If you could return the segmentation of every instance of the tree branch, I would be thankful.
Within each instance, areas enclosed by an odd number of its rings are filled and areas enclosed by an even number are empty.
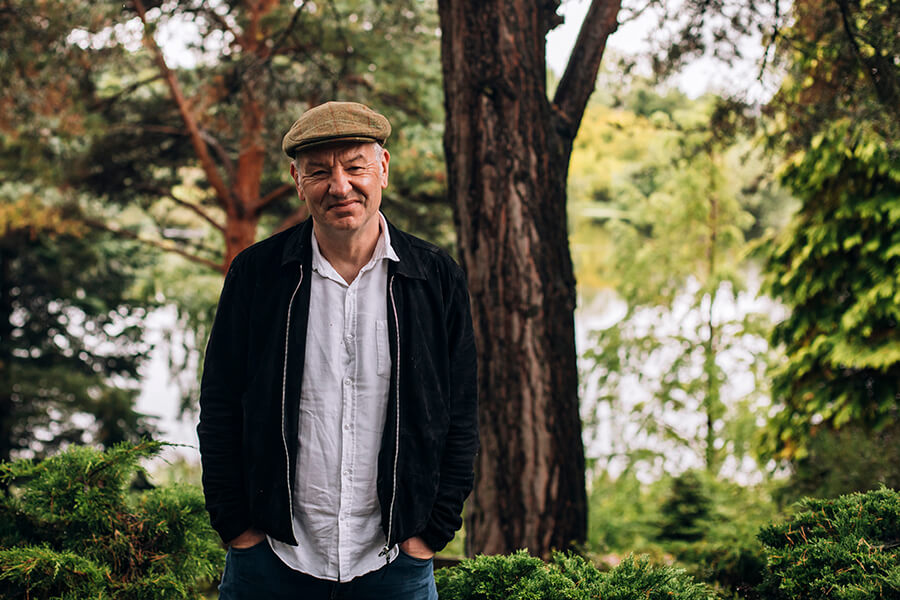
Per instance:
[[[233,36],[234,40],[239,46],[243,46],[243,32],[236,31],[227,21],[223,16],[218,14],[215,9],[204,4],[202,8],[195,12],[195,14],[201,14],[215,22],[223,30],[229,33]]]
[[[166,63],[163,53],[150,32],[146,17],[146,11],[142,0],[132,0],[144,27],[144,42],[153,53],[160,71],[165,79],[187,129],[193,146],[205,173],[217,196],[227,210],[236,208],[234,198],[222,179],[210,154],[196,121],[190,111],[189,107],[175,76]]]
[[[896,71],[893,62],[883,57],[880,48],[875,48],[874,56],[867,58],[861,49],[857,40],[857,35],[852,29],[850,10],[846,0],[837,0],[841,15],[843,27],[859,62],[863,65],[863,69],[867,74],[875,89],[877,97],[885,107],[896,115],[900,113],[898,106],[900,102],[900,85],[892,74]]]
[[[621,0],[592,0],[564,73],[557,88],[553,102],[557,112],[557,128],[569,144],[573,140],[579,127],[588,100],[595,87],[600,64],[608,37],[617,29],[617,16],[621,6]]]
[[[306,7],[306,2],[303,0],[296,9],[292,16],[291,20],[287,27],[282,31],[273,45],[270,53],[265,60],[269,61],[276,54],[281,53],[283,46],[287,39],[292,33],[298,22],[301,15]]]
[[[218,139],[205,130],[200,129],[200,134],[204,141],[212,147],[226,171],[231,181],[235,181],[235,172],[233,163],[230,157]]]
[[[290,193],[295,192],[296,186],[292,184],[283,184],[268,193],[257,201],[253,206],[253,210],[258,211],[272,202]]]
[[[202,218],[216,229],[224,233],[225,227],[218,222],[200,206],[188,201],[179,198],[170,190],[158,186],[148,185],[138,185],[137,189],[150,192],[170,199],[177,204],[190,210]]]
[[[153,82],[163,77],[163,74],[155,74],[139,81],[133,83],[123,88],[111,96],[105,97],[100,97],[96,98],[92,105],[91,109],[97,109],[104,106],[108,106],[112,104],[120,98],[127,95],[145,85]]]
[[[183,250],[174,245],[155,240],[142,237],[138,234],[126,229],[112,227],[104,222],[93,219],[82,219],[85,224],[95,229],[106,231],[118,236],[134,240],[157,248],[167,252],[175,253],[192,262],[206,266],[224,275],[225,271],[223,264],[198,256],[194,255]]]

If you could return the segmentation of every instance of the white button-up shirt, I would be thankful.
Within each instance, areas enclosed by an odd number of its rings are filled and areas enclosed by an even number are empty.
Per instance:
[[[312,234],[312,267],[308,324],[300,401],[298,458],[293,498],[293,530],[299,546],[292,546],[268,538],[274,551],[288,567],[321,579],[344,582],[384,566],[386,557],[379,555],[385,543],[377,491],[377,461],[385,422],[392,361],[388,344],[387,313],[388,260],[400,261],[393,249],[384,217],[379,213],[382,231],[372,257],[349,285],[321,253],[316,238]],[[398,551],[394,548],[388,558],[392,560]]]

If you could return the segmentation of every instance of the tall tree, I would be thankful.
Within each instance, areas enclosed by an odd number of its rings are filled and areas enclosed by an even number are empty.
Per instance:
[[[439,0],[446,121],[444,142],[450,198],[453,206],[461,259],[469,277],[481,372],[479,384],[482,449],[476,465],[476,490],[467,512],[467,551],[501,553],[523,547],[538,555],[585,540],[586,518],[583,448],[579,416],[574,331],[575,284],[567,237],[566,180],[572,145],[595,82],[608,36],[615,31],[623,9],[621,0],[593,0],[552,100],[547,96],[545,35],[562,20],[557,14],[559,0],[528,2],[524,0]],[[667,65],[676,65],[708,48],[737,48],[738,35],[719,35],[722,31],[743,32],[760,17],[756,8],[745,3],[655,0],[631,6],[627,14],[648,4],[658,6],[676,31],[666,49]],[[682,7],[677,16],[666,11],[677,3]]]
[[[607,37],[616,27],[619,0],[593,2],[552,103],[546,93],[545,35],[561,21],[556,13],[559,2],[443,0],[439,1],[446,111],[445,148],[449,186],[462,263],[468,274],[480,365],[479,390],[482,449],[477,460],[475,493],[467,508],[467,552],[501,553],[524,547],[539,555],[584,541],[586,533],[586,503],[583,447],[578,405],[574,328],[575,282],[566,229],[566,177],[572,144],[595,81]]]

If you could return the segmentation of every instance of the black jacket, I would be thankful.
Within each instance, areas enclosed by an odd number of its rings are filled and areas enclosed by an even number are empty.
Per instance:
[[[201,384],[199,436],[204,492],[212,526],[226,543],[252,526],[285,543],[294,544],[291,496],[296,470],[300,387],[302,382],[310,289],[312,221],[308,221],[250,247],[235,258],[226,277],[207,348]],[[461,508],[473,485],[473,459],[478,447],[476,394],[476,356],[467,289],[463,272],[444,251],[389,225],[391,244],[401,261],[389,263],[387,297],[389,334],[392,369],[386,422],[378,458],[377,490],[388,547],[413,536],[420,536],[435,552],[444,547],[461,525]]]

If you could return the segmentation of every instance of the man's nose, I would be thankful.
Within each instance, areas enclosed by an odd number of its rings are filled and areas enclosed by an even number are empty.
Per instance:
[[[349,193],[351,189],[348,174],[343,169],[337,168],[332,171],[331,177],[329,183],[329,193],[334,196],[338,197],[342,197]]]

